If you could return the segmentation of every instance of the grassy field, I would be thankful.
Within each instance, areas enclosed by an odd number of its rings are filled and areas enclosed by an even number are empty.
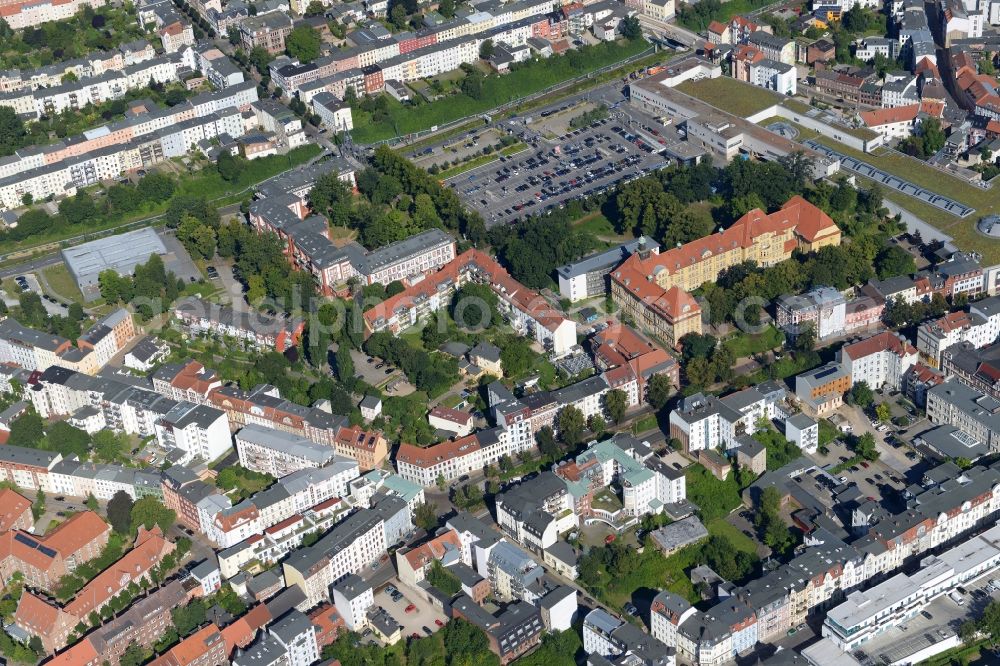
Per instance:
[[[865,154],[825,137],[817,137],[817,141],[833,149],[869,163],[930,190],[976,208],[976,212],[963,220],[931,205],[897,191],[881,188],[884,197],[953,237],[959,249],[974,250],[981,253],[986,264],[1000,263],[1000,242],[985,237],[976,230],[975,224],[981,217],[1000,212],[1000,188],[983,190],[944,172],[892,151],[882,151],[877,154]]]
[[[733,16],[740,15],[744,15],[762,8],[771,4],[777,4],[777,0],[775,2],[755,3],[748,0],[729,0],[720,4],[717,11],[713,13],[710,17],[703,22],[697,21],[689,21],[679,20],[680,23],[689,29],[698,32],[703,32],[707,29],[709,21],[716,20],[725,23],[729,21]]]
[[[766,330],[759,334],[751,335],[740,332],[722,342],[723,346],[727,347],[738,359],[773,349],[782,345],[785,339],[784,334],[773,326],[768,326]]]
[[[229,203],[228,198],[241,198],[237,194],[248,190],[251,186],[310,160],[321,152],[321,148],[313,143],[295,149],[283,156],[271,156],[257,160],[250,161],[236,182],[228,182],[222,179],[217,170],[211,167],[188,175],[179,181],[176,192],[180,195],[191,195],[211,200],[219,206]],[[81,235],[99,232],[160,215],[169,207],[169,200],[160,205],[148,204],[141,210],[124,217],[110,217],[84,228],[66,228],[57,232],[35,235],[20,241],[0,241],[0,253],[15,255],[11,258],[22,259],[35,251],[50,251],[56,249],[55,243]]]
[[[610,221],[598,210],[588,214],[574,222],[574,225],[581,231],[590,233],[599,239],[618,240],[623,242],[631,239],[631,236],[618,234]]]
[[[65,301],[83,303],[83,296],[67,267],[64,263],[63,263],[44,269],[42,274],[46,282],[51,289],[54,295]]]
[[[676,88],[682,92],[697,98],[719,109],[744,118],[781,102],[783,97],[774,92],[727,77],[720,77],[713,79],[704,79],[697,81],[685,81]]]
[[[387,118],[375,122],[369,113],[354,108],[354,140],[361,143],[370,143],[424,130],[436,125],[442,125],[461,118],[481,113],[573,78],[584,72],[599,69],[636,55],[649,48],[649,44],[643,40],[601,44],[572,51],[521,67],[503,76],[489,76],[483,83],[481,96],[477,99],[459,93],[414,108],[389,99]]]

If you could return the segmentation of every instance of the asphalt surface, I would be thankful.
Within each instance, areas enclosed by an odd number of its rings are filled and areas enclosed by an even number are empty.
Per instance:
[[[651,117],[627,105],[621,83],[616,82],[596,89],[585,95],[574,96],[534,111],[529,116],[512,118],[497,124],[500,128],[526,142],[529,148],[517,154],[488,163],[447,180],[446,185],[454,189],[470,208],[478,211],[490,226],[511,222],[523,217],[562,207],[568,201],[601,193],[624,181],[632,180],[669,165],[667,159],[659,154],[668,142],[676,140],[673,129],[662,126]],[[536,130],[537,120],[582,102],[590,102],[610,108],[610,117],[582,129],[574,130],[552,139]]]

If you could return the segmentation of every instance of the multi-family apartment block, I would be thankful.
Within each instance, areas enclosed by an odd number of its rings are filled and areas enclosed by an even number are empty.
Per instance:
[[[358,466],[356,461],[338,457],[325,467],[317,469],[304,469],[285,476],[270,487],[229,508],[223,509],[215,515],[206,532],[206,536],[221,548],[228,548],[264,531],[327,500],[347,496],[348,482],[358,476]]]
[[[395,543],[405,532],[400,533],[400,529],[412,530],[412,518],[404,500],[388,496],[383,498],[370,509],[361,509],[338,524],[313,545],[295,551],[282,563],[286,584],[298,586],[305,595],[309,605],[330,600],[329,594],[330,586],[352,573],[356,574],[386,553],[387,547]]]
[[[51,196],[75,195],[77,189],[155,165],[163,160],[184,155],[198,142],[225,134],[235,138],[245,135],[246,127],[240,111],[258,99],[255,82],[249,81],[218,91],[197,95],[184,103],[167,109],[152,108],[141,100],[130,104],[133,117],[90,130],[84,135],[69,138],[41,148],[22,149],[0,160],[0,206],[9,210],[23,205],[22,199],[27,193],[39,201]]]
[[[625,259],[640,248],[647,249],[653,254],[659,253],[660,245],[641,236],[640,238],[583,258],[575,262],[557,268],[560,296],[572,302],[603,295],[608,291],[608,274]]]
[[[498,296],[500,312],[518,333],[532,337],[547,350],[558,355],[565,355],[576,343],[576,327],[542,296],[516,281],[491,257],[482,252],[472,249],[457,257],[429,276],[376,306],[364,312],[365,325],[369,331],[374,332],[388,329],[397,332],[415,324],[423,317],[440,309],[450,302],[451,295],[465,282],[479,282],[489,285]]]
[[[727,450],[739,447],[739,434],[751,434],[757,431],[757,424],[760,419],[770,420],[783,414],[781,404],[786,399],[786,391],[773,381],[738,391],[721,398],[706,396],[700,393],[682,399],[677,409],[673,410],[669,417],[671,437],[679,439],[683,448],[690,452],[715,449],[721,446]]]
[[[995,342],[1000,335],[1000,297],[991,297],[969,304],[968,309],[949,313],[936,320],[921,324],[917,330],[917,346],[921,361],[934,368],[940,368],[944,350],[959,343],[968,343],[971,347],[980,348]]]
[[[24,577],[25,584],[37,589],[53,591],[57,586],[61,577],[74,571],[76,567],[99,556],[110,536],[110,528],[95,512],[85,511],[73,516],[45,536],[36,536],[19,528],[11,529],[0,534],[0,572],[7,581],[16,572],[20,572]]]
[[[872,389],[888,388],[895,391],[902,389],[905,375],[911,367],[917,363],[917,350],[901,335],[890,332],[883,332],[859,341],[845,345],[839,351],[840,362],[844,369],[851,377],[852,385],[864,382]]]
[[[221,306],[197,297],[188,297],[177,302],[173,309],[173,315],[191,334],[208,333],[225,338],[233,338],[241,344],[257,350],[284,352],[290,347],[297,345],[301,338],[305,325],[305,320],[297,317],[286,318],[257,311],[245,312],[238,312],[227,306]]]
[[[250,423],[235,434],[234,439],[241,465],[246,468],[280,478],[302,469],[324,467],[337,456],[332,448],[314,443],[306,438]]]
[[[700,307],[688,293],[706,282],[715,280],[724,269],[751,259],[762,266],[770,266],[788,259],[796,248],[807,253],[840,242],[840,230],[830,217],[797,195],[789,200],[780,210],[768,215],[757,209],[749,212],[726,230],[655,255],[644,251],[637,251],[611,273],[612,297],[634,319],[658,333],[675,346],[684,334],[701,331]]]

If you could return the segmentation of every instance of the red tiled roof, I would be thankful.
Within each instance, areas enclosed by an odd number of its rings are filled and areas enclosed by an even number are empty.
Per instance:
[[[396,458],[397,462],[404,462],[420,467],[430,467],[444,460],[468,454],[480,448],[477,437],[473,434],[459,439],[446,441],[427,447],[421,447],[404,443],[398,449]]]
[[[0,531],[6,531],[11,529],[21,516],[31,509],[32,502],[12,489],[6,488],[0,491]]]
[[[916,355],[917,351],[910,343],[895,333],[886,331],[852,344],[846,345],[842,348],[841,352],[852,360],[856,360],[879,352],[888,351],[900,356],[907,355]]]
[[[131,583],[138,580],[154,566],[158,564],[166,553],[173,548],[173,544],[164,539],[158,527],[154,527],[150,532],[141,528],[134,547],[113,564],[88,583],[65,608],[66,612],[77,618],[86,618],[90,612],[99,609]]]
[[[443,406],[435,406],[429,413],[429,415],[458,424],[465,425],[469,424],[472,419],[471,413],[461,411]]]
[[[461,542],[455,529],[450,529],[431,540],[419,546],[404,553],[403,556],[413,570],[421,569],[432,561],[441,559],[447,551],[448,544],[457,550],[461,550]]]
[[[921,107],[919,103],[912,104],[893,108],[885,108],[861,112],[859,115],[867,127],[875,127],[902,122],[913,122],[916,118]]]

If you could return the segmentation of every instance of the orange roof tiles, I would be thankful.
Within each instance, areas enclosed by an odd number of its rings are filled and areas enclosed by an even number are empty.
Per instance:
[[[713,20],[709,25],[708,28],[709,33],[713,33],[721,35],[727,30],[728,26],[718,21]]]
[[[380,318],[388,318],[399,308],[411,308],[417,303],[437,293],[438,289],[449,281],[457,283],[462,273],[475,269],[484,273],[489,284],[499,297],[533,318],[542,326],[549,330],[554,330],[566,320],[558,310],[554,308],[543,298],[514,279],[495,259],[477,249],[470,249],[460,255],[432,275],[365,312],[363,316],[370,326]]]
[[[219,650],[218,644],[225,641],[218,627],[213,623],[201,629],[178,644],[161,657],[151,663],[155,666],[186,666],[202,658],[212,650]]]
[[[25,513],[31,509],[32,502],[15,491],[5,487],[0,493],[0,531],[5,531],[10,530]]]
[[[65,608],[66,612],[78,618],[84,618],[91,612],[101,608],[131,582],[138,580],[154,566],[158,564],[166,553],[173,549],[173,544],[164,539],[158,527],[149,532],[141,528],[134,547],[113,564],[88,583]]]
[[[452,529],[439,535],[433,539],[403,554],[403,556],[413,570],[421,569],[432,561],[441,559],[449,550],[448,545],[460,552],[461,548],[461,542],[456,531]]]
[[[32,592],[25,590],[18,603],[14,619],[18,625],[27,628],[32,628],[37,635],[47,635],[55,629],[60,610]]]
[[[888,351],[900,356],[907,355],[916,355],[917,351],[910,343],[895,333],[886,331],[875,335],[855,343],[846,345],[841,349],[841,353],[847,355],[850,359],[855,360],[884,351]]]
[[[920,103],[891,108],[885,108],[861,112],[859,115],[867,127],[875,127],[902,122],[911,122],[915,120],[920,110]]]
[[[99,515],[92,511],[83,511],[72,516],[59,526],[49,535],[44,538],[45,545],[58,551],[65,557],[77,551],[110,530],[110,526],[101,519]]]
[[[737,46],[732,55],[732,59],[754,63],[759,62],[765,58],[764,54],[758,49],[750,45],[741,44]]]
[[[267,625],[272,619],[270,612],[265,604],[257,604],[245,614],[221,630],[222,636],[226,643],[226,652],[230,656],[236,648],[244,648],[254,640],[258,630]]]
[[[472,417],[471,413],[465,412],[455,409],[439,405],[433,408],[429,413],[430,416],[434,416],[458,424],[467,424],[471,421]]]
[[[79,641],[69,648],[46,662],[46,666],[86,666],[103,661],[103,655],[99,654],[95,648],[93,642],[88,638]]]
[[[444,460],[467,454],[473,450],[480,447],[477,437],[473,434],[465,437],[450,441],[445,441],[426,448],[404,443],[400,445],[396,458],[397,462],[405,462],[420,467],[430,467]]]

